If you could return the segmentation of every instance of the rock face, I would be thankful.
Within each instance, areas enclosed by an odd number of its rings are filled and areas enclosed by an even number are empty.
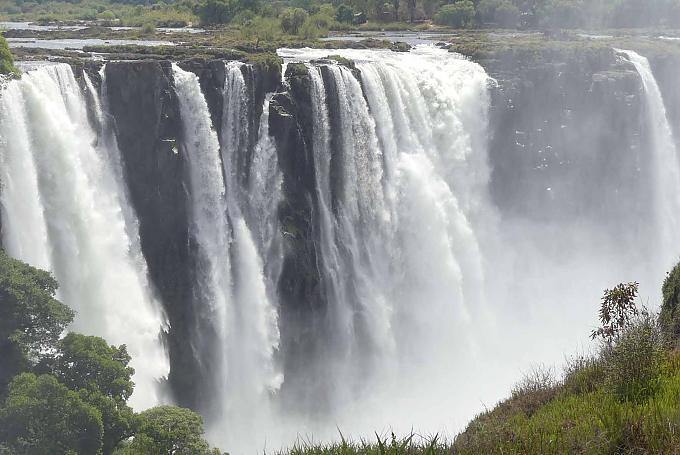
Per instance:
[[[193,321],[195,314],[192,292],[193,248],[189,235],[188,201],[184,168],[186,163],[179,146],[182,127],[179,108],[173,86],[171,64],[167,61],[107,63],[106,78],[110,113],[113,118],[131,200],[138,215],[142,250],[147,260],[150,277],[167,312],[170,328],[166,338],[171,362],[171,371],[168,380],[171,392],[179,405],[200,409],[202,402],[210,398],[200,396],[201,380],[192,373],[200,370],[191,346]],[[225,73],[223,61],[188,61],[180,65],[198,75],[216,128],[221,128],[222,102]],[[253,105],[260,107],[253,110],[252,120],[255,139],[266,92],[273,91],[280,80],[280,73],[272,74],[264,73],[261,65],[247,65]]]
[[[110,63],[105,67],[110,112],[113,117],[131,199],[139,219],[141,246],[147,261],[150,275],[167,312],[170,328],[167,338],[171,367],[169,382],[172,389],[185,391],[181,396],[176,394],[181,405],[192,405],[195,399],[185,393],[194,389],[189,378],[181,373],[195,369],[189,340],[187,322],[191,320],[191,281],[188,236],[187,196],[183,181],[185,160],[178,152],[177,135],[181,128],[178,104],[172,88],[172,76],[169,62]]]
[[[492,170],[491,194],[505,216],[536,217],[559,223],[578,217],[609,217],[615,222],[624,211],[635,210],[643,220],[647,209],[611,202],[643,199],[624,196],[643,190],[639,182],[646,177],[645,136],[644,96],[641,81],[634,68],[611,49],[595,48],[544,54],[510,53],[480,62],[497,82],[491,89],[489,153]],[[170,325],[167,341],[171,364],[169,387],[179,405],[200,409],[208,397],[200,396],[201,383],[195,372],[201,371],[190,343],[195,312],[192,285],[193,259],[185,178],[186,159],[181,152],[181,118],[173,84],[171,64],[165,61],[107,63],[106,84],[131,200],[138,215],[142,249],[148,263],[151,279],[166,310]],[[324,365],[316,360],[325,353],[327,312],[320,248],[319,206],[312,146],[315,135],[311,77],[305,64],[288,64],[285,88],[281,87],[280,65],[256,63],[241,66],[249,102],[248,120],[249,148],[256,143],[265,94],[276,91],[269,105],[269,130],[276,143],[279,167],[283,178],[283,199],[278,213],[284,240],[284,258],[278,287],[280,303],[279,316],[285,380],[282,391],[283,407],[314,408],[291,398],[324,396],[316,388],[322,381],[308,379],[326,373],[310,371],[306,365]],[[225,69],[223,61],[193,60],[180,63],[181,67],[198,75],[218,136],[222,127]],[[680,92],[675,87],[680,59],[650,58],[675,126],[680,124]],[[318,62],[327,90],[326,95],[332,131],[338,131],[338,103],[327,61]],[[96,68],[84,67],[97,87],[100,83]],[[339,155],[337,138],[330,137],[335,166]],[[332,185],[342,185],[332,177],[340,172],[331,172]],[[582,201],[571,207],[569,201]]]
[[[278,213],[285,239],[284,259],[279,285],[281,342],[286,356],[284,360],[284,375],[287,379],[282,390],[285,405],[305,407],[303,403],[286,402],[286,396],[315,396],[315,392],[303,377],[296,377],[303,371],[309,370],[297,364],[308,359],[311,365],[317,364],[313,359],[321,355],[322,347],[317,341],[324,339],[322,322],[326,313],[319,263],[322,259],[318,250],[319,240],[318,196],[316,191],[314,155],[311,146],[314,136],[310,77],[304,65],[290,64],[287,69],[286,77],[290,87],[288,91],[274,95],[270,104],[270,131],[276,140],[279,163],[283,178],[283,201]],[[289,387],[298,387],[295,393],[287,394]]]
[[[637,183],[646,171],[644,157],[640,156],[644,139],[643,95],[641,80],[633,67],[607,47],[543,54],[509,53],[491,61],[480,62],[498,83],[493,89],[490,116],[490,159],[492,167],[492,196],[506,214],[535,217],[557,221],[570,219],[576,216],[617,218],[624,211],[634,209],[643,214],[646,208],[615,205],[609,201],[626,199],[625,194],[641,190]],[[579,201],[571,207],[570,201]],[[585,208],[582,201],[589,201]]]

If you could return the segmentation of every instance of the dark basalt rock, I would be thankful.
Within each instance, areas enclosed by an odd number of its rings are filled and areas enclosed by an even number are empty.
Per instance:
[[[167,338],[171,367],[169,383],[179,404],[192,407],[196,406],[195,385],[190,373],[197,369],[191,349],[189,321],[193,319],[192,308],[187,206],[187,196],[183,181],[185,161],[178,149],[178,134],[181,130],[178,102],[174,93],[170,62],[122,62],[106,64],[106,73],[109,107],[115,125],[117,140],[121,153],[131,201],[138,215],[142,250],[147,260],[149,274],[168,315],[170,328]]]
[[[316,191],[314,155],[311,146],[314,136],[310,78],[305,65],[292,64],[288,66],[286,74],[290,89],[286,92],[274,95],[270,104],[270,131],[276,140],[279,164],[283,177],[283,189],[284,199],[278,211],[284,237],[284,260],[279,285],[279,296],[281,300],[280,321],[285,380],[281,393],[284,404],[288,409],[319,409],[323,406],[317,403],[315,408],[308,407],[312,401],[323,395],[318,381],[310,381],[314,375],[323,375],[324,371],[310,372],[308,366],[323,364],[314,360],[322,358],[328,333],[324,330],[327,308],[323,283],[320,273],[322,257],[319,251],[318,200]]]
[[[630,206],[628,201],[639,200],[625,195],[644,190],[639,184],[646,175],[644,106],[641,79],[632,65],[619,57],[612,49],[588,48],[576,52],[569,50],[524,55],[515,50],[481,63],[497,81],[491,92],[489,156],[492,168],[492,197],[507,214],[553,221],[604,218],[614,221],[633,211],[643,216],[648,207]]]
[[[167,337],[171,367],[168,380],[172,394],[180,405],[209,411],[212,398],[207,395],[205,384],[216,376],[200,358],[206,358],[206,354],[198,355],[197,350],[203,352],[205,346],[194,345],[196,339],[209,339],[210,333],[195,333],[201,325],[194,285],[194,271],[200,266],[189,231],[188,198],[185,180],[185,159],[182,145],[182,124],[169,61],[109,62],[106,67],[106,79],[110,109],[122,158],[131,201],[138,215],[142,250],[146,258],[151,279],[166,310],[170,324],[170,331]],[[263,63],[243,65],[248,94],[250,131],[250,147],[255,146],[265,94],[277,88],[281,81],[280,66]],[[197,74],[216,129],[219,133],[222,125],[223,89],[225,78],[225,65],[223,61],[195,59],[178,64],[183,68]]]

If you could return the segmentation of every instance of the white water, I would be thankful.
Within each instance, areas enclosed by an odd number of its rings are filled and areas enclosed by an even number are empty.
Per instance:
[[[136,224],[130,224],[124,215],[130,208],[115,170],[120,164],[118,150],[89,124],[85,98],[68,64],[47,65],[23,75],[21,80],[10,82],[0,97],[0,148],[2,191],[3,244],[11,255],[53,272],[60,284],[58,297],[78,312],[71,329],[87,334],[102,336],[111,344],[126,344],[133,359],[135,390],[131,402],[135,408],[141,409],[157,404],[160,398],[157,381],[167,375],[169,366],[160,338],[165,320],[147,279],[145,263],[139,252]],[[105,117],[98,101],[93,107],[98,120]],[[97,100],[90,81],[86,79],[86,87]]]
[[[214,394],[220,414],[212,417],[208,430],[212,439],[225,446],[241,449],[253,435],[260,435],[258,425],[266,426],[270,417],[269,394],[280,386],[282,378],[274,362],[274,355],[279,343],[277,315],[261,255],[270,252],[272,226],[257,226],[258,237],[254,237],[241,212],[242,192],[239,186],[236,163],[244,145],[233,139],[243,118],[240,107],[243,100],[241,96],[229,96],[230,77],[225,88],[225,102],[222,149],[212,125],[206,102],[201,92],[197,76],[174,65],[173,70],[183,126],[183,140],[189,172],[191,211],[191,235],[198,244],[200,259],[198,274],[201,307],[200,316],[204,324],[213,325],[218,335],[218,346],[198,346],[215,349],[215,357],[204,360],[220,362],[208,394]],[[271,175],[272,145],[263,137],[257,148],[256,162],[260,164],[254,185],[260,192],[270,185],[270,178],[277,179],[277,174]],[[275,193],[269,193],[270,203],[276,202]],[[199,336],[204,327],[198,327]]]
[[[221,133],[217,135],[196,75],[172,67],[183,127],[181,153],[185,153],[191,222],[191,240],[196,249],[196,298],[199,303],[192,345],[208,383],[202,384],[214,407],[206,411],[210,440],[234,454],[276,449],[299,438],[325,441],[344,436],[373,438],[373,431],[449,435],[461,429],[472,415],[504,396],[527,369],[540,362],[559,367],[568,353],[589,348],[587,337],[595,322],[601,289],[623,281],[638,280],[645,303],[655,307],[663,275],[677,258],[680,181],[676,152],[661,95],[645,58],[623,50],[643,78],[651,144],[648,150],[653,175],[644,183],[654,191],[653,251],[646,250],[648,242],[621,246],[605,220],[596,227],[586,218],[563,224],[502,217],[487,194],[491,179],[486,147],[489,78],[480,66],[440,49],[421,47],[407,54],[385,51],[333,50],[358,62],[360,81],[345,67],[330,64],[323,79],[321,65],[308,63],[312,81],[313,144],[322,276],[329,309],[325,356],[316,365],[302,359],[304,381],[291,389],[300,403],[296,409],[278,407],[282,381],[276,288],[282,257],[277,208],[282,188],[275,147],[268,130],[268,98],[264,106],[257,144],[249,144],[247,86],[239,63],[227,65]],[[90,129],[81,96],[66,67],[42,69],[10,84],[0,97],[3,241],[11,253],[68,276],[84,276],[63,251],[84,251],[90,273],[85,278],[96,284],[114,274],[127,280],[130,260],[136,265],[134,276],[145,276],[136,231],[118,175],[119,158],[114,138]],[[163,324],[162,319],[139,318],[139,309],[108,304],[86,314],[88,325],[122,338]],[[288,60],[307,61],[327,56],[328,50],[281,50]],[[124,311],[134,315],[136,325],[110,326],[99,315]],[[96,115],[98,127],[108,132],[105,91]],[[104,161],[94,174],[81,170],[87,160]],[[338,108],[329,110],[331,90],[337,96]],[[79,245],[101,245],[99,256]],[[65,165],[45,152],[68,156]],[[83,285],[90,302],[100,295]],[[154,370],[153,357],[138,366]],[[591,197],[598,197],[598,183],[593,181]],[[39,135],[33,125],[46,125]]]
[[[677,261],[678,248],[669,248],[670,245],[680,245],[680,163],[667,113],[661,93],[647,58],[629,50],[619,50],[635,67],[642,80],[645,96],[653,152],[651,157],[654,183],[654,199],[658,237],[656,238],[657,266],[659,271],[668,271]]]
[[[654,307],[664,275],[679,254],[675,216],[678,199],[677,161],[658,88],[652,91],[650,78],[642,72],[654,142],[649,149],[655,175],[645,183],[655,188],[659,207],[652,220],[661,236],[651,254],[644,243],[622,247],[606,222],[594,227],[589,220],[575,219],[571,225],[502,217],[488,196],[491,174],[486,147],[490,79],[479,65],[433,47],[418,47],[407,55],[384,51],[336,50],[332,52],[354,60],[361,73],[361,86],[346,67],[329,65],[324,79],[319,64],[308,64],[312,81],[313,138],[324,276],[331,312],[330,352],[321,371],[328,371],[326,395],[331,412],[319,419],[312,409],[297,416],[297,430],[320,439],[338,437],[338,427],[344,435],[369,437],[375,431],[453,435],[475,414],[504,396],[523,373],[541,362],[559,369],[569,353],[590,349],[588,334],[595,323],[601,290],[626,280],[640,280],[642,300]],[[279,52],[289,62],[322,59],[330,53],[325,50],[285,49]],[[329,112],[328,92],[337,93],[337,112]],[[332,172],[341,172],[342,185],[332,187]],[[342,162],[341,168],[330,171],[333,160]],[[597,182],[593,182],[593,197],[597,197]],[[339,136],[333,149],[333,133]]]
[[[341,55],[356,61],[364,88],[346,67],[331,64],[327,69],[335,86],[338,102],[336,126],[331,124],[326,87],[319,67],[311,65],[316,183],[320,203],[321,245],[333,330],[327,369],[333,381],[327,388],[333,414],[326,421],[307,423],[314,437],[337,438],[336,424],[345,435],[370,435],[372,431],[390,429],[407,434],[411,429],[451,433],[453,421],[463,414],[455,409],[478,409],[477,395],[466,399],[465,390],[473,390],[459,375],[471,369],[474,326],[483,312],[484,262],[480,242],[496,215],[487,200],[486,187],[489,178],[485,144],[488,77],[479,65],[426,47],[403,55],[378,51],[340,51]],[[326,50],[282,50],[286,58],[309,60],[325,57]],[[340,160],[341,184],[336,189],[331,186],[331,160]],[[331,150],[332,128],[340,137],[336,150]]]

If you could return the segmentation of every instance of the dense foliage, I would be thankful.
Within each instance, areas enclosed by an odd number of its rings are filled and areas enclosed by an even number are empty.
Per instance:
[[[17,74],[18,72],[14,64],[13,57],[9,49],[7,42],[4,37],[0,36],[0,73],[5,75],[10,74]]]
[[[127,404],[135,386],[131,379],[135,371],[128,365],[131,359],[125,346],[110,346],[102,338],[72,333],[61,336],[75,314],[55,298],[57,284],[50,274],[13,259],[0,250],[0,454],[24,455],[82,455],[135,454],[220,455],[217,449],[211,449],[203,437],[202,418],[191,410],[162,405],[136,415]]]
[[[93,21],[106,25],[145,26],[148,33],[158,26],[172,27],[201,24],[205,26],[227,25],[240,30],[245,34],[261,36],[274,33],[282,33],[294,36],[302,34],[306,38],[324,35],[330,30],[345,30],[354,28],[362,30],[393,30],[411,28],[427,29],[431,22],[453,28],[480,27],[497,27],[527,29],[586,28],[680,27],[680,0],[379,0],[166,0],[156,3],[149,0],[0,0],[0,18],[17,20],[62,21],[78,20]]]

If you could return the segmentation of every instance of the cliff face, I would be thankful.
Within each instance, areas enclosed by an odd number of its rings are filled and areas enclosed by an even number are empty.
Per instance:
[[[640,155],[644,138],[643,96],[641,81],[633,66],[606,47],[543,54],[511,52],[497,59],[481,62],[497,83],[492,90],[492,104],[490,114],[490,159],[493,171],[491,192],[498,205],[509,215],[540,217],[545,220],[568,220],[577,216],[615,218],[630,210],[644,212],[645,208],[611,204],[612,200],[625,200],[625,193],[640,191],[637,182],[646,170],[644,157]]]
[[[506,53],[480,62],[494,79],[489,116],[489,157],[492,170],[491,194],[504,216],[537,218],[541,221],[567,223],[573,219],[607,219],[615,223],[633,210],[643,221],[648,207],[625,203],[646,198],[625,196],[645,190],[639,182],[647,176],[645,112],[643,86],[635,69],[610,48],[597,48],[543,53]],[[141,241],[151,277],[166,310],[171,328],[167,340],[171,363],[170,387],[180,405],[203,409],[211,397],[201,395],[201,367],[191,345],[196,315],[192,286],[194,269],[185,178],[186,160],[180,147],[182,124],[169,61],[107,63],[105,74],[110,108],[123,161],[131,199],[139,218]],[[308,365],[321,365],[329,340],[320,239],[319,210],[312,145],[315,136],[311,78],[305,65],[288,64],[286,76],[287,86],[281,87],[280,66],[257,63],[240,66],[246,84],[249,157],[257,140],[264,95],[276,91],[269,105],[269,130],[276,143],[284,195],[278,213],[284,240],[284,256],[278,289],[281,305],[279,312],[284,371],[283,402],[287,407],[313,408],[298,400],[322,396],[324,392],[312,389],[321,385],[324,371],[310,372]],[[222,61],[191,60],[179,65],[198,75],[218,136],[222,125],[225,67]],[[680,120],[680,96],[674,86],[680,59],[650,58],[672,119]],[[326,86],[329,120],[338,131],[337,96],[325,62],[318,62]],[[331,137],[332,167],[338,165],[338,139]],[[86,68],[96,86],[100,84],[96,71]],[[332,179],[341,173],[331,171],[331,180],[335,188],[343,182]]]
[[[166,309],[170,325],[170,332],[167,337],[171,364],[170,385],[173,390],[190,391],[194,389],[182,373],[196,369],[189,343],[188,326],[192,314],[191,281],[188,235],[187,199],[183,181],[185,158],[178,152],[177,135],[181,128],[178,104],[172,88],[172,78],[170,62],[109,63],[106,68],[106,76],[110,112],[113,118],[131,200],[138,215],[142,250],[147,260],[150,276]],[[192,405],[195,398],[177,395],[181,405]]]
[[[171,362],[171,372],[168,380],[171,391],[179,405],[201,408],[210,397],[201,396],[201,378],[194,373],[202,371],[191,344],[193,325],[196,315],[192,290],[193,249],[189,235],[188,201],[185,178],[186,159],[182,153],[180,145],[182,127],[178,103],[174,92],[171,64],[165,61],[107,63],[106,80],[110,109],[122,158],[131,200],[138,215],[142,250],[147,260],[150,277],[167,312],[170,328],[166,338]],[[222,111],[222,91],[225,75],[223,61],[189,61],[180,65],[198,75],[215,125],[219,133]],[[265,93],[277,88],[270,83],[280,80],[280,74],[264,74],[270,67],[248,65],[254,105],[261,106],[252,113],[252,124],[258,125]]]
[[[285,397],[320,396],[311,387],[317,381],[305,381],[305,377],[297,377],[300,373],[309,370],[296,363],[303,362],[309,365],[319,364],[315,359],[322,355],[323,348],[318,341],[324,339],[323,321],[326,313],[319,263],[322,259],[319,251],[318,198],[316,187],[312,145],[314,135],[310,77],[304,65],[290,64],[285,75],[289,85],[289,91],[275,94],[270,104],[270,132],[275,137],[280,168],[283,176],[283,201],[280,207],[279,217],[284,235],[284,259],[279,286],[281,305],[280,316],[281,340],[286,357],[284,361],[284,375],[287,379],[282,391],[285,404],[292,407],[299,406],[304,407],[304,403],[287,402]],[[299,387],[297,391],[287,394],[289,387]]]

